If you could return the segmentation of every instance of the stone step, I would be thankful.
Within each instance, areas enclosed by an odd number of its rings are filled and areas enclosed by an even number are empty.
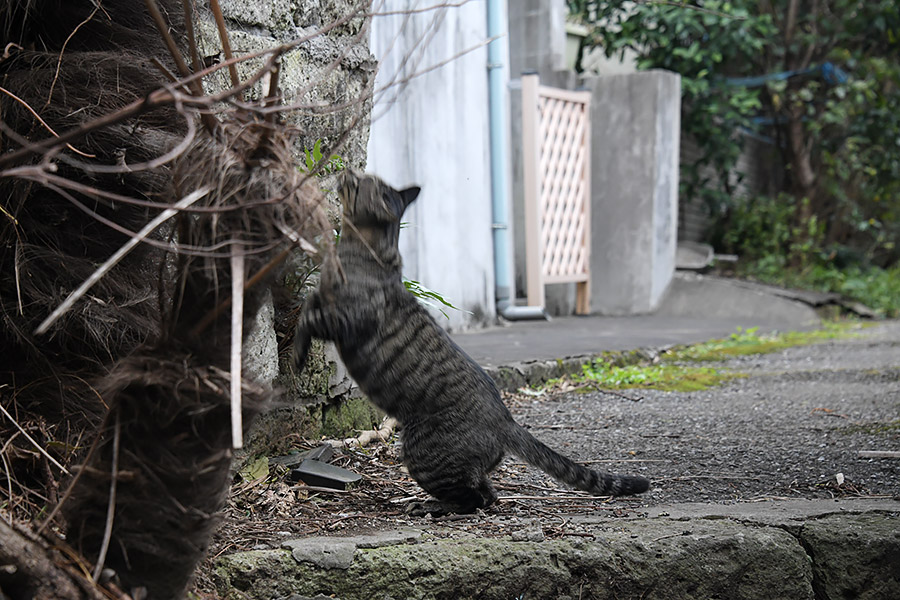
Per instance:
[[[394,599],[398,600],[478,598],[504,600],[525,598],[661,599],[672,600],[706,598],[751,599],[900,598],[900,501],[884,499],[788,501],[729,505],[688,504],[653,508],[647,517],[630,519],[595,517],[581,519],[592,537],[541,540],[540,528],[532,535],[515,535],[493,538],[466,535],[435,523],[433,527],[397,530],[350,537],[317,537],[286,541],[281,548],[248,551],[219,557],[214,571],[222,596],[259,599],[328,597],[345,600]]]

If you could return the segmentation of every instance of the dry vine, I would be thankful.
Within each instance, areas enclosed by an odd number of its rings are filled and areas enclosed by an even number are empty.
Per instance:
[[[241,329],[255,311],[279,261],[296,245],[325,254],[331,252],[331,229],[315,179],[298,171],[291,150],[296,135],[277,112],[279,60],[302,40],[247,57],[234,57],[202,69],[192,28],[187,28],[193,73],[180,54],[185,42],[169,33],[184,31],[194,12],[191,3],[120,0],[112,3],[69,2],[51,16],[57,2],[13,2],[0,11],[2,31],[13,40],[2,62],[2,112],[0,288],[4,366],[1,385],[4,490],[1,562],[9,566],[0,577],[4,597],[116,597],[122,588],[133,596],[180,597],[206,548],[229,485],[232,447],[240,442],[240,418],[247,425],[273,391],[240,376]],[[250,75],[219,92],[203,93],[203,77],[259,58]],[[265,78],[270,86],[262,102],[247,101],[247,91]],[[44,560],[32,564],[17,550],[29,545],[44,548]],[[25,534],[32,518],[44,537]],[[71,557],[76,568],[59,568],[62,555]],[[52,532],[65,532],[70,549]]]
[[[209,2],[225,57],[205,62],[193,26],[198,16],[194,0],[13,0],[0,9],[0,29],[6,41],[0,64],[0,344],[5,363],[0,373],[0,565],[0,596],[78,598],[179,597],[207,547],[229,487],[232,450],[253,418],[274,394],[268,387],[240,375],[243,334],[282,262],[295,249],[326,256],[332,252],[332,227],[316,177],[298,171],[293,153],[308,132],[289,125],[291,114],[312,118],[350,115],[328,135],[328,154],[338,151],[353,128],[366,123],[374,96],[400,90],[408,79],[437,67],[419,65],[412,50],[403,57],[404,74],[376,91],[373,76],[357,96],[326,102],[312,100],[316,80],[284,99],[279,84],[285,55],[334,29],[350,31],[347,42],[322,70],[326,75],[347,60],[349,49],[366,38],[371,17],[393,12],[360,0],[351,12],[292,41],[257,52],[234,55],[217,0]],[[413,11],[439,10],[465,2],[448,2]],[[221,72],[228,70],[229,82],[212,91]]]

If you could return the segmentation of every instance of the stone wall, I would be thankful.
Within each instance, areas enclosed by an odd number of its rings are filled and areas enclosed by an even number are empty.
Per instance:
[[[229,29],[232,49],[235,55],[247,54],[307,37],[311,38],[285,54],[279,82],[286,104],[302,103],[306,108],[288,113],[288,124],[299,128],[298,152],[312,147],[316,140],[322,140],[325,147],[331,147],[345,132],[350,131],[340,148],[334,148],[351,167],[365,168],[372,95],[366,91],[373,82],[377,64],[368,49],[368,29],[364,17],[352,18],[333,28],[332,24],[342,21],[364,3],[357,0],[222,0],[221,5]],[[220,49],[211,14],[205,13],[202,17],[202,42],[209,50],[204,54],[215,55]],[[260,60],[241,63],[239,71],[244,77],[261,64]],[[219,70],[220,85],[225,83],[226,70]],[[259,85],[250,96],[259,97]]]
[[[285,113],[285,125],[297,129],[296,153],[299,165],[304,165],[303,154],[319,142],[327,155],[337,153],[348,167],[365,170],[372,100],[371,95],[377,64],[368,47],[368,22],[362,17],[347,18],[361,6],[367,11],[367,3],[355,0],[220,0],[235,57],[310,38],[284,54],[279,75],[279,87],[285,104],[302,107]],[[246,372],[264,382],[273,384],[282,391],[276,406],[258,420],[246,442],[249,452],[284,450],[295,435],[317,436],[321,431],[340,436],[356,427],[367,428],[380,417],[362,398],[353,395],[353,386],[331,345],[315,344],[307,367],[302,374],[294,373],[289,361],[291,329],[302,300],[317,281],[315,265],[299,252],[288,261],[273,290],[273,300],[262,308],[245,347]],[[221,47],[211,12],[201,10],[197,17],[202,56],[216,57]],[[335,197],[336,179],[324,178],[320,186],[326,191],[336,229],[339,225],[339,206]],[[263,65],[263,58],[239,63],[238,71],[243,80]],[[205,83],[212,89],[230,86],[227,69],[222,69]],[[247,92],[247,100],[260,99],[266,80]]]

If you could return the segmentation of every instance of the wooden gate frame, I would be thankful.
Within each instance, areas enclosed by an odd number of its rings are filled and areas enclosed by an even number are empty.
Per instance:
[[[522,94],[526,259],[527,301],[530,306],[544,306],[544,285],[554,283],[576,282],[576,314],[590,314],[590,117],[590,91],[576,92],[540,85],[538,74],[522,76]]]

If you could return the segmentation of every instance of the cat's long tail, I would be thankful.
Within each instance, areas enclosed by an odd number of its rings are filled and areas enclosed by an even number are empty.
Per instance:
[[[617,496],[643,493],[649,489],[650,481],[644,477],[612,474],[593,470],[580,465],[556,452],[535,438],[526,429],[513,422],[508,432],[509,451],[537,467],[558,480],[575,488],[596,495],[610,495]]]

